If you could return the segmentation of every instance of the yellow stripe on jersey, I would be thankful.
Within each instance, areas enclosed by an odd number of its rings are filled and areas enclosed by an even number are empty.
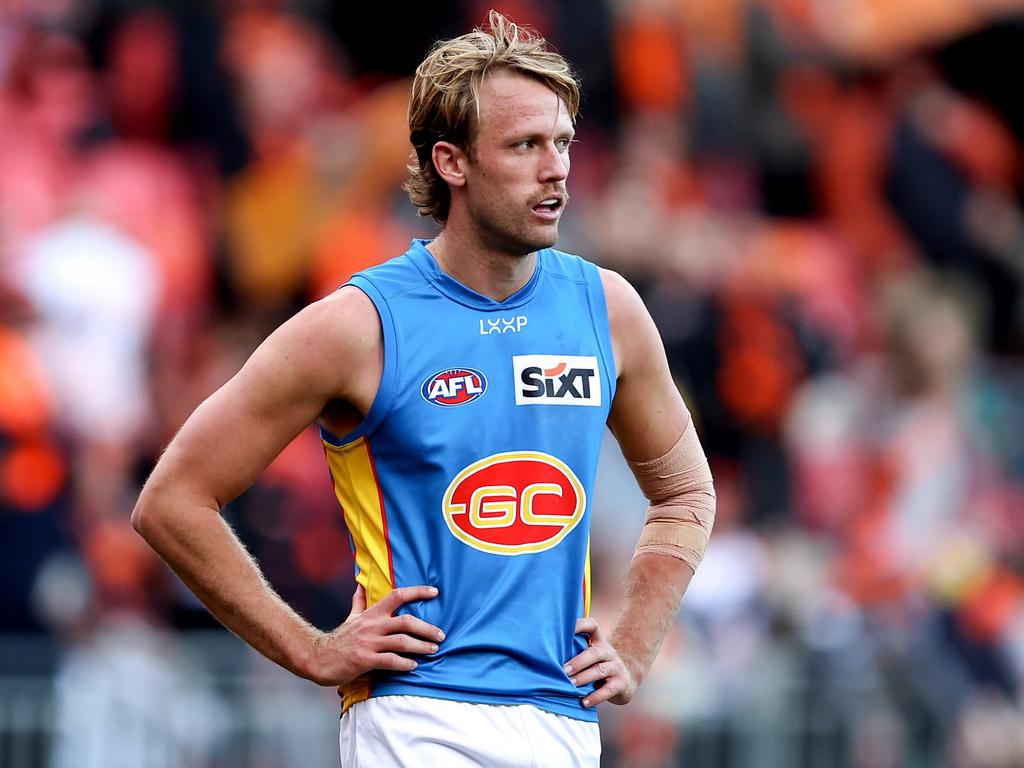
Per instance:
[[[345,685],[339,686],[338,690],[342,698],[342,713],[346,712],[353,704],[366,700],[370,697],[371,687],[371,682],[369,674],[358,677]]]
[[[386,511],[369,444],[364,436],[344,446],[337,446],[324,441],[326,457],[334,483],[335,493],[341,505],[345,521],[354,544],[356,564],[358,568],[356,580],[366,590],[367,608],[377,603],[395,588]],[[341,687],[344,709],[370,696],[370,681],[368,676],[364,676]]]
[[[591,571],[590,548],[590,539],[588,535],[584,572],[584,581],[583,585],[584,601],[584,616],[589,618],[591,605]]]

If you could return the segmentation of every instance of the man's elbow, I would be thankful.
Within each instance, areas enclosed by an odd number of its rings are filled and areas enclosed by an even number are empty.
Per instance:
[[[204,520],[217,517],[223,506],[214,495],[182,479],[157,471],[145,484],[131,514],[131,525],[150,545],[159,550],[167,540],[179,538],[186,535],[190,527],[203,524]]]
[[[169,497],[168,489],[160,489],[152,476],[144,486],[131,514],[131,523],[134,529],[147,541],[152,541],[153,536],[158,534],[167,518],[168,510],[160,501]]]
[[[152,519],[156,516],[146,490],[144,488],[131,514],[131,525],[143,538],[147,538],[147,530],[151,527]]]

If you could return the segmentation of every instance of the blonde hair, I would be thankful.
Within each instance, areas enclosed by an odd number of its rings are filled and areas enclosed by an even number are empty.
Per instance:
[[[421,216],[431,216],[442,225],[447,220],[451,198],[449,186],[437,173],[432,160],[432,149],[438,141],[450,142],[464,149],[472,156],[472,144],[479,117],[479,95],[482,82],[488,73],[503,69],[527,76],[547,86],[564,102],[574,122],[578,112],[580,97],[579,81],[566,60],[548,47],[547,41],[533,29],[516,24],[492,9],[485,25],[457,38],[436,43],[416,70],[409,103],[409,129],[416,160],[408,165],[409,177],[404,188]]]

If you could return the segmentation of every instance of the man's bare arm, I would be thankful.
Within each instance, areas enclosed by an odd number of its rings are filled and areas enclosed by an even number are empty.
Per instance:
[[[344,683],[373,668],[408,670],[416,664],[398,653],[425,654],[436,650],[434,643],[443,637],[439,629],[410,616],[392,616],[403,603],[433,597],[437,591],[427,586],[405,587],[369,609],[358,589],[351,617],[331,633],[322,633],[311,626],[274,593],[249,555],[220,514],[221,507],[245,491],[294,437],[315,420],[329,401],[344,400],[366,412],[376,391],[383,351],[379,320],[371,302],[358,289],[346,288],[302,311],[267,338],[238,374],[197,408],[167,448],[142,491],[131,520],[136,529],[221,622],[264,655],[298,675],[325,684]]]
[[[671,377],[660,336],[641,299],[623,277],[602,269],[618,375],[617,391],[608,423],[627,459],[637,463],[661,457],[672,449],[690,424],[690,416]],[[680,602],[694,572],[682,559],[662,554],[642,553],[635,557],[628,572],[622,612],[607,638],[592,618],[581,618],[576,631],[590,634],[590,647],[566,665],[577,685],[601,681],[597,690],[583,701],[585,706],[594,706],[606,700],[621,704],[628,702],[649,670],[679,608]]]

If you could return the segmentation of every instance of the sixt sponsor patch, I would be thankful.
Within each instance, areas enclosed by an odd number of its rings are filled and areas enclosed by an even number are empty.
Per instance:
[[[422,383],[421,392],[422,398],[435,405],[449,407],[465,405],[482,397],[487,388],[487,380],[483,373],[478,370],[470,368],[450,368],[435,373]]]
[[[517,405],[565,405],[600,406],[602,401],[598,359],[594,356],[540,355],[513,356],[513,369],[515,389],[515,401]]]

